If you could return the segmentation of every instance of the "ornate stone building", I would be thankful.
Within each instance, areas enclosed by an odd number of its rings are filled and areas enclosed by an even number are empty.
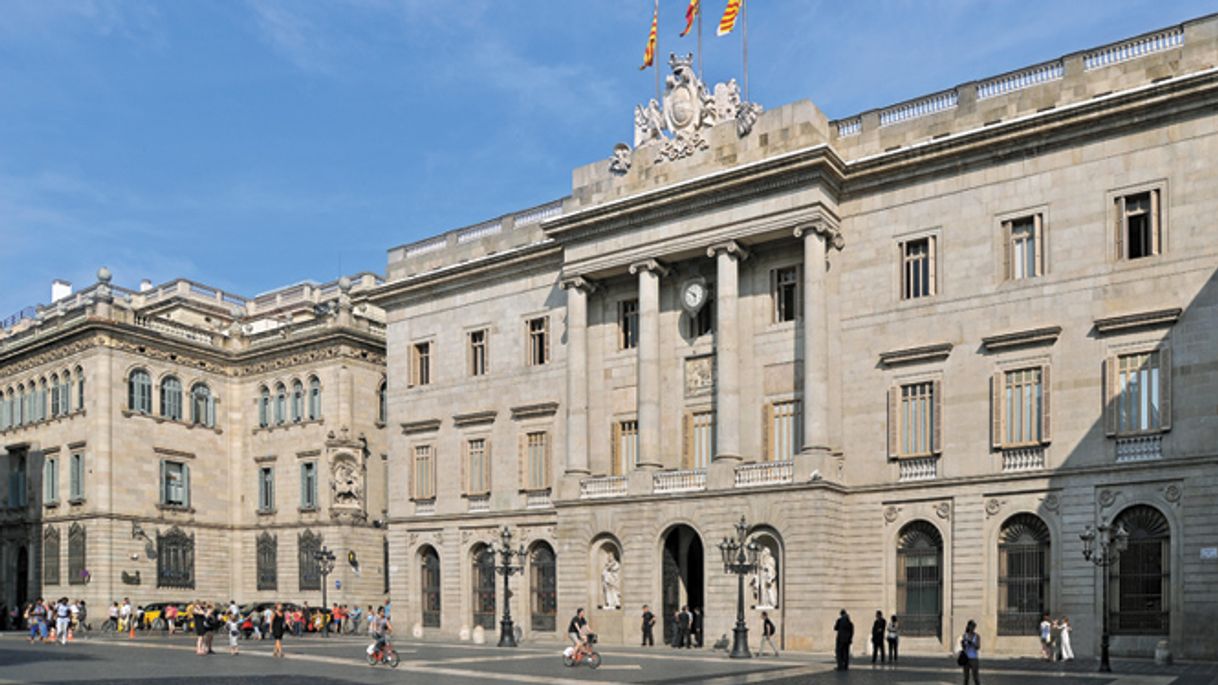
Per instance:
[[[279,599],[320,604],[321,586],[311,551],[324,544],[340,555],[329,594],[333,601],[367,603],[381,600],[386,590],[385,492],[384,369],[384,316],[364,298],[381,280],[370,273],[322,285],[303,283],[248,299],[185,280],[130,291],[111,284],[109,271],[101,270],[96,284],[75,293],[61,291],[50,305],[33,308],[5,322],[0,348],[0,459],[4,482],[0,511],[0,602],[11,606],[39,595],[83,597],[98,610],[125,595],[137,603],[194,599],[256,601]]]
[[[877,609],[901,616],[906,650],[942,652],[973,618],[995,652],[1034,653],[1040,611],[1071,617],[1080,655],[1097,650],[1104,572],[1083,558],[1080,536],[1088,525],[1120,524],[1129,544],[1110,573],[1109,606],[1116,653],[1147,654],[1164,638],[1178,655],[1213,656],[1218,575],[1215,272],[1218,262],[1211,223],[1218,210],[1218,18],[1209,17],[833,122],[807,101],[760,113],[726,87],[709,90],[676,58],[665,102],[637,110],[635,148],[620,143],[611,159],[575,169],[569,198],[390,250],[386,283],[370,295],[388,324],[390,561],[396,623],[429,634],[464,636],[477,626],[492,630],[503,603],[485,546],[506,523],[525,547],[524,574],[513,579],[512,609],[525,635],[558,637],[574,609],[584,606],[605,641],[632,644],[645,602],[667,618],[683,603],[703,609],[709,642],[731,630],[736,580],[723,572],[716,544],[743,515],[764,551],[748,609],[751,625],[768,606],[786,649],[828,650],[837,611],[847,607],[862,626]]]

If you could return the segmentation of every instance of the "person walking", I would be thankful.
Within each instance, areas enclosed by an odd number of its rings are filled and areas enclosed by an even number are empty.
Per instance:
[[[134,625],[133,607],[131,605],[129,599],[125,597],[119,609],[119,632],[129,632],[129,639],[133,639],[135,630]]]
[[[1053,657],[1052,634],[1053,625],[1050,619],[1050,614],[1045,612],[1039,625],[1039,633],[1042,652],[1042,659],[1046,661],[1052,661]]]
[[[168,635],[172,636],[176,634],[176,627],[179,610],[176,604],[169,604],[165,609],[164,613],[168,631]]]
[[[972,681],[974,685],[980,685],[979,674],[979,655],[981,643],[980,637],[976,632],[976,623],[972,620],[968,620],[965,631],[961,638],[961,656],[958,663],[963,669],[964,685],[970,685],[970,672],[972,675]]]
[[[225,627],[227,632],[230,654],[234,656],[239,654],[240,621],[240,617],[238,613],[228,613]]]
[[[691,616],[687,606],[682,606],[678,616],[678,648],[689,648],[691,644]]]
[[[108,621],[116,632],[121,630],[119,620],[120,611],[118,602],[113,602],[111,606],[108,610]]]
[[[846,610],[842,609],[834,627],[836,634],[836,656],[837,666],[836,670],[845,671],[849,669],[850,649],[854,634],[854,626]]]
[[[1074,656],[1071,641],[1071,635],[1072,629],[1068,617],[1062,617],[1060,627],[1060,645],[1061,659],[1065,661],[1074,661]]]
[[[654,646],[654,637],[653,630],[656,622],[656,618],[647,605],[643,605],[642,610],[642,646]]]
[[[885,663],[885,642],[887,623],[881,610],[877,610],[871,631],[872,659],[873,665],[877,663],[877,657],[880,664]]]
[[[207,655],[205,640],[205,636],[207,632],[206,619],[206,611],[204,605],[200,602],[195,602],[192,608],[192,614],[195,634],[196,636],[196,655]]]
[[[894,613],[889,620],[887,630],[887,641],[889,657],[891,663],[896,663],[898,659],[899,632],[898,617]]]
[[[763,656],[766,645],[769,645],[775,657],[779,657],[779,651],[773,641],[773,637],[776,632],[776,627],[769,617],[768,612],[762,611],[761,615],[762,621],[762,636],[758,651],[758,657]]]
[[[66,646],[70,629],[71,617],[71,611],[68,599],[64,596],[56,604],[54,608],[56,625],[56,632],[60,646]]]
[[[274,641],[273,656],[281,658],[284,657],[282,646],[282,641],[286,628],[286,620],[283,608],[281,604],[276,604],[270,623],[270,630]]]
[[[695,607],[691,613],[691,626],[692,638],[694,646],[700,649],[703,647],[703,616],[701,608]]]

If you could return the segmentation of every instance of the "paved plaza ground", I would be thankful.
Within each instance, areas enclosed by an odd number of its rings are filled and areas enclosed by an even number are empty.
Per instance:
[[[363,659],[364,638],[343,636],[324,639],[315,636],[284,641],[288,659],[270,658],[271,641],[241,641],[241,656],[229,657],[225,640],[217,639],[215,656],[195,656],[192,637],[141,636],[133,641],[111,637],[79,640],[68,646],[30,644],[17,632],[0,635],[0,685],[15,683],[54,683],[202,685],[209,683],[256,683],[260,685],[418,683],[429,685],[513,683],[561,685],[580,683],[619,683],[737,685],[766,682],[780,685],[846,683],[861,685],[950,685],[961,682],[960,674],[948,657],[905,657],[899,667],[876,667],[862,660],[847,673],[835,672],[829,655],[790,655],[779,658],[732,660],[720,651],[677,652],[664,646],[653,649],[605,648],[600,670],[563,667],[557,645],[530,644],[511,650],[490,646],[399,640],[396,644],[403,658],[398,670],[367,666]],[[1065,668],[1028,659],[984,659],[983,677],[986,684],[1047,683],[1065,685],[1218,685],[1218,664],[1180,664],[1164,668],[1145,661],[1116,661],[1113,675],[1095,675],[1092,663],[1074,663]]]

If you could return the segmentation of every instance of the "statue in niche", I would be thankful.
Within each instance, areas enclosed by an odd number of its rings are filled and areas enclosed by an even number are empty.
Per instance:
[[[763,543],[759,554],[757,570],[751,581],[756,607],[760,609],[772,609],[778,607],[778,576],[777,561],[769,546]]]
[[[334,468],[332,484],[332,489],[334,493],[334,502],[338,505],[359,505],[361,501],[362,491],[358,470],[354,464],[347,460],[337,461]]]
[[[603,608],[609,610],[616,610],[621,608],[621,598],[620,585],[621,565],[615,553],[606,549],[606,558],[601,575],[601,580],[603,596]]]

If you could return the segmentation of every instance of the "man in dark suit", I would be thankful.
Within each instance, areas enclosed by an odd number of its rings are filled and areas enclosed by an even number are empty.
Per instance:
[[[642,646],[654,646],[654,642],[653,629],[656,622],[655,616],[645,604],[642,608]]]
[[[691,636],[690,632],[691,622],[691,617],[687,606],[682,606],[677,617],[677,636],[676,647],[681,648],[689,648],[691,643]]]
[[[850,648],[854,633],[854,627],[846,610],[842,609],[834,627],[836,634],[836,650],[837,670],[845,671],[849,669]]]
[[[692,610],[691,625],[692,637],[694,646],[700,649],[703,647],[703,617],[701,608],[696,607]]]

